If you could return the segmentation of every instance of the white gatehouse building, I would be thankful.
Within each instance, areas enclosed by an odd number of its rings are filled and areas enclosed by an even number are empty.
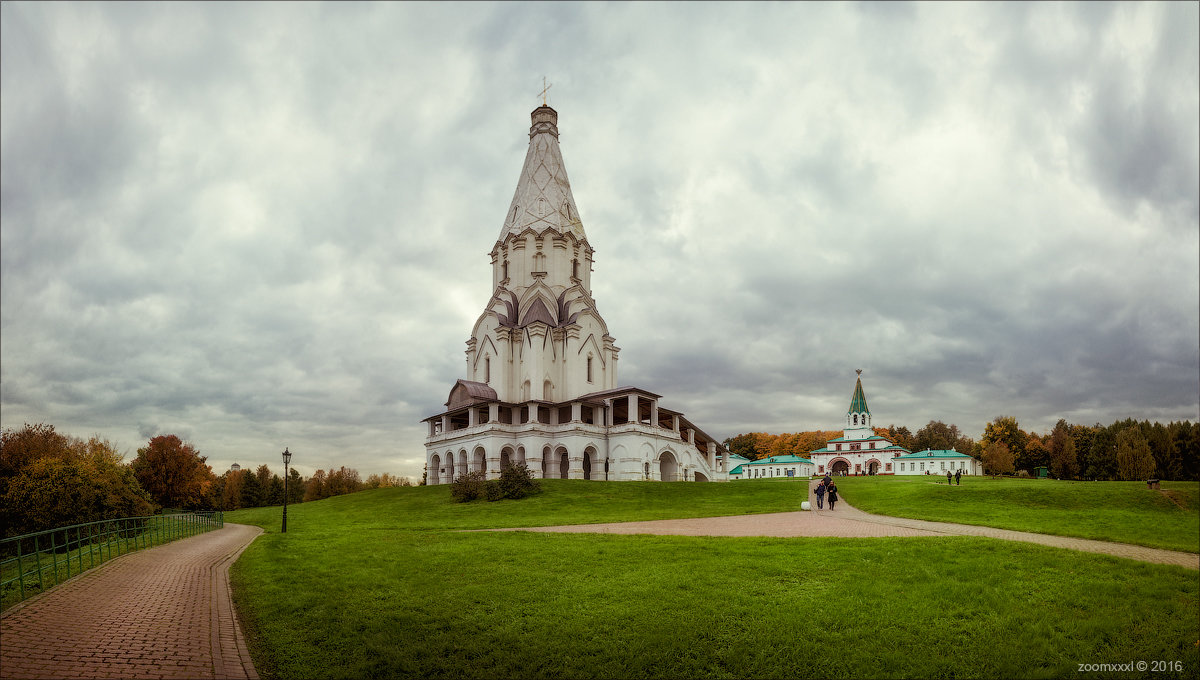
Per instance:
[[[815,466],[817,475],[890,475],[896,473],[895,462],[898,456],[909,454],[908,450],[875,433],[871,421],[871,414],[867,405],[861,382],[861,369],[858,369],[858,376],[842,436],[829,440],[825,447],[812,451],[809,457]]]
[[[727,480],[727,451],[717,440],[703,432],[678,411],[662,406],[659,394],[618,383],[618,348],[592,297],[593,248],[589,245],[570,187],[559,147],[556,110],[544,105],[532,111],[528,150],[513,198],[490,256],[493,277],[491,296],[466,341],[466,375],[452,386],[444,411],[426,419],[427,484],[445,484],[470,471],[483,470],[489,479],[497,478],[503,464],[525,464],[539,477],[605,480]]]

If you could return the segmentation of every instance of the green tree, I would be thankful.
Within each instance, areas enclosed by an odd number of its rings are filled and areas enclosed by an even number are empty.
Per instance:
[[[974,442],[963,435],[956,425],[931,420],[927,425],[919,430],[911,439],[912,451],[937,450],[956,450],[963,453],[972,453]]]
[[[1124,429],[1117,434],[1117,460],[1120,479],[1125,480],[1144,480],[1150,478],[1155,469],[1155,462],[1149,446],[1139,429],[1135,426]]]
[[[210,467],[205,464],[206,459],[190,444],[184,443],[176,435],[165,435],[152,438],[146,447],[139,449],[138,454],[132,463],[132,469],[142,487],[161,505],[168,508],[194,509],[204,507],[210,498],[210,490],[215,478]]]
[[[1049,437],[1050,472],[1057,479],[1074,479],[1077,469],[1077,452],[1075,439],[1071,434],[1071,427],[1064,419],[1060,419],[1056,424]]]
[[[264,503],[264,489],[260,484],[257,475],[247,470],[242,470],[242,485],[240,497],[241,503],[241,507],[246,508],[261,507]]]
[[[755,449],[756,439],[754,433],[744,433],[724,440],[723,444],[729,452],[753,460],[757,458]]]
[[[306,482],[295,468],[290,468],[287,478],[286,491],[289,503],[300,503],[305,500],[306,490]]]
[[[278,505],[282,505],[284,500],[284,484],[282,479],[277,475],[272,475],[268,485],[267,504],[273,506]]]

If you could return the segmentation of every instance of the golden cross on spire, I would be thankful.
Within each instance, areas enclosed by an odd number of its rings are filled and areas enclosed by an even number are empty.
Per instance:
[[[547,84],[545,76],[543,79],[543,90],[539,94],[543,99],[543,106],[547,106],[547,93],[550,88],[553,84]]]

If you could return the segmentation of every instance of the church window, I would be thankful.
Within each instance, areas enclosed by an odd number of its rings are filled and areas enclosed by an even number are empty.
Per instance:
[[[871,449],[875,449],[875,444],[876,443],[872,442],[869,444],[869,448]]]
[[[504,260],[502,268],[502,280],[508,280],[509,276],[508,270],[509,264],[507,260]]]
[[[587,380],[589,383],[593,382],[593,359],[590,354],[587,358]]]
[[[490,383],[490,357],[485,357],[485,383]]]
[[[856,426],[858,423],[858,417],[856,413],[853,417],[853,422]]]
[[[920,469],[923,470],[925,469],[925,464],[926,463],[922,462],[920,464]]]
[[[840,444],[836,444],[835,446],[835,450],[837,451],[841,451],[842,449],[842,445]]]
[[[578,275],[578,259],[572,259],[572,278],[578,280],[579,276]]]

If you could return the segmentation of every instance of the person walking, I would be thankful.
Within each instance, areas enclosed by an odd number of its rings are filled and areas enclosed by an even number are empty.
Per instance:
[[[961,485],[961,480],[962,470],[961,468],[956,471],[954,476],[956,485]]]
[[[818,509],[823,509],[823,501],[826,491],[825,483],[821,481],[817,486],[815,490],[816,500],[816,504]]]
[[[947,471],[946,478],[947,476],[947,483],[949,486],[952,482],[952,475],[950,471]]]
[[[821,483],[827,487],[831,483],[832,479],[829,473],[826,473]]]
[[[826,493],[829,503],[831,512],[834,509],[835,504],[838,499],[837,487],[835,483],[831,482],[827,488]]]

